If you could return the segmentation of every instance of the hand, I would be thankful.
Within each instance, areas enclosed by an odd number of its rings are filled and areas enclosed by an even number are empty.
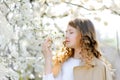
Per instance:
[[[52,58],[52,53],[50,49],[52,42],[51,38],[47,38],[43,44],[42,45],[42,51],[45,58],[45,59],[49,59]]]

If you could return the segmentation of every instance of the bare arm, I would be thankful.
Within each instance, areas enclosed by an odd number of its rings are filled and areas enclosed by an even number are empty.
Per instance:
[[[43,44],[42,47],[42,51],[45,58],[45,71],[44,69],[45,73],[44,71],[45,75],[52,73],[52,53],[50,49],[51,43],[51,39],[49,38],[47,38]]]
[[[51,39],[49,38],[47,38],[43,44],[42,47],[42,51],[45,58],[45,68],[44,73],[43,80],[61,80],[62,77],[60,76],[62,76],[61,71],[58,76],[54,78],[52,71],[52,53],[50,49],[51,43]]]
[[[44,72],[45,70],[45,75],[52,73],[52,58],[46,58],[45,61],[45,69]]]

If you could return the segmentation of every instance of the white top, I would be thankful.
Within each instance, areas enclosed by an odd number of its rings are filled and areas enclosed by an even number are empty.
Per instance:
[[[56,78],[53,77],[53,73],[47,75],[43,75],[43,79],[41,80],[74,80],[73,73],[73,69],[75,66],[79,66],[81,62],[81,60],[80,59],[70,58],[65,62],[63,63],[65,64],[63,64],[60,72]]]

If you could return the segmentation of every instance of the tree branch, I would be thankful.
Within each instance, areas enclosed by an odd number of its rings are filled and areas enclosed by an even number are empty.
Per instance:
[[[68,2],[64,2],[64,3],[69,4],[80,7],[87,10],[94,11],[96,10],[94,9],[89,9],[84,6],[72,3]]]
[[[118,13],[117,10],[115,10],[111,9],[104,5],[104,6],[98,9],[91,9],[87,8],[84,6],[76,4],[69,2],[65,2],[63,3],[69,4],[80,7],[87,10],[92,11],[103,10],[101,9],[105,10],[103,9],[108,9],[112,11],[114,13],[118,15],[120,15],[119,11]],[[114,2],[113,1],[113,3],[114,3]]]

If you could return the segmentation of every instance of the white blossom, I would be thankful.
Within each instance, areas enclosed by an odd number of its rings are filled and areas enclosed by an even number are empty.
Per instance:
[[[44,66],[44,58],[41,49],[41,45],[48,36],[51,37],[54,42],[51,47],[53,55],[55,55],[57,50],[58,50],[63,46],[62,42],[63,42],[65,38],[64,36],[64,32],[66,29],[68,21],[72,18],[84,16],[86,16],[92,19],[95,18],[96,22],[94,23],[98,23],[97,21],[102,24],[103,24],[104,19],[102,19],[101,15],[110,14],[113,12],[111,11],[115,12],[120,13],[119,7],[119,0],[115,1],[113,5],[112,1],[106,0],[97,0],[93,1],[89,0],[0,0],[0,80],[9,80],[9,78],[12,80],[19,80],[19,78],[22,78],[23,80],[27,78],[31,79],[35,79],[37,77],[41,78]],[[115,24],[112,26],[117,26],[118,23]],[[105,15],[105,20],[107,20],[107,18]],[[108,13],[103,13],[107,11]],[[105,28],[103,28],[107,30],[109,29]],[[107,21],[110,25],[111,21],[110,23]],[[100,27],[102,26],[104,25],[100,25]],[[99,27],[99,25],[96,26]],[[35,74],[36,72],[37,76]],[[111,9],[106,9],[109,8]]]

